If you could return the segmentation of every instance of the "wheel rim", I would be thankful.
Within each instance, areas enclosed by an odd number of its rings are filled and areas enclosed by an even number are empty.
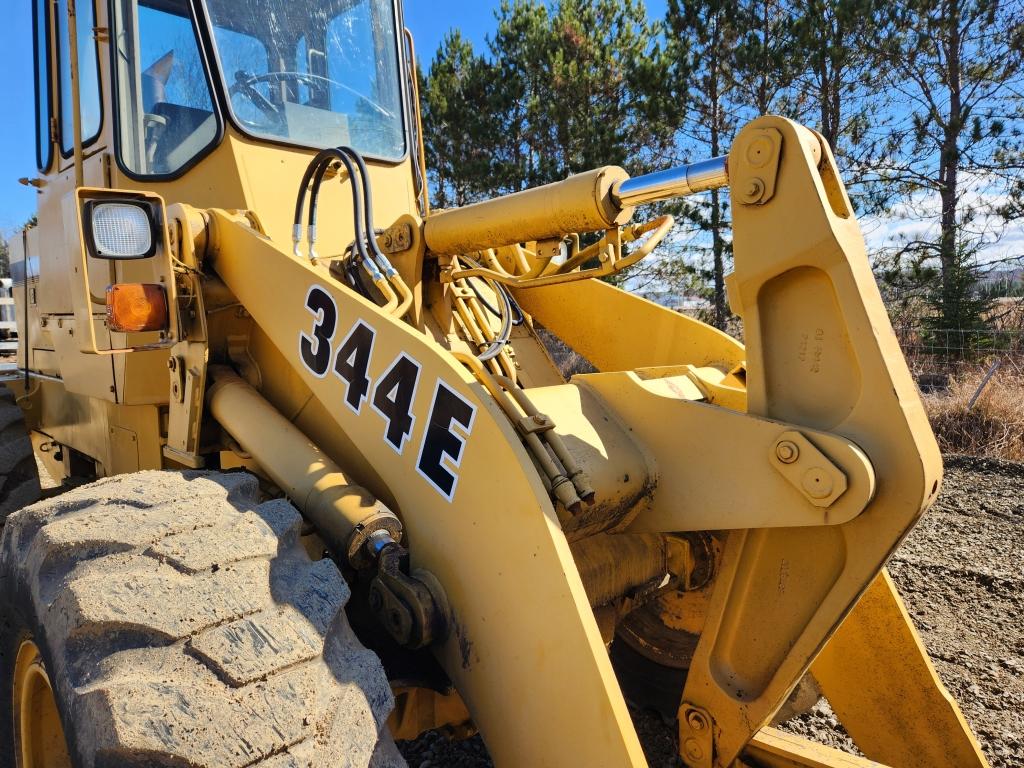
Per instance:
[[[32,640],[24,640],[19,648],[14,672],[13,691],[13,707],[16,744],[15,751],[18,768],[70,768],[71,762],[52,687],[37,645]]]

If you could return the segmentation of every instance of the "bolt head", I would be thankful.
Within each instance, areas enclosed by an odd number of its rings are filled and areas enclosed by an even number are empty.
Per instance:
[[[777,459],[784,464],[793,464],[799,457],[799,448],[794,442],[787,440],[779,442],[776,446],[775,451]]]
[[[742,194],[743,202],[747,204],[755,204],[760,202],[765,191],[765,186],[763,181],[758,178],[752,178],[748,183]]]
[[[705,718],[699,713],[695,711],[690,711],[687,716],[687,722],[694,731],[700,731],[704,730],[707,724]]]

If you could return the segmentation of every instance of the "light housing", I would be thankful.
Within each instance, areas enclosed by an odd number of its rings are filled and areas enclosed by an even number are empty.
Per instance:
[[[149,201],[126,199],[98,199],[85,202],[83,212],[83,232],[90,257],[102,259],[129,260],[153,257],[162,238],[159,217],[159,209]]]
[[[169,328],[169,315],[166,291],[162,285],[145,283],[118,283],[108,287],[107,292],[106,312],[109,330],[116,332],[141,332],[164,331]]]

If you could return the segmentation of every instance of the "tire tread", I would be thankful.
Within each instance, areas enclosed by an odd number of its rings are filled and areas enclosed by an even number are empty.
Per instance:
[[[259,502],[256,478],[245,473],[145,472],[103,479],[11,514],[0,542],[0,578],[27,595],[51,662],[56,692],[77,759],[85,767],[140,765],[167,766],[403,766],[384,723],[394,701],[378,657],[363,647],[348,626],[344,608],[351,592],[336,566],[329,560],[311,561],[299,540],[301,516],[286,500]]]

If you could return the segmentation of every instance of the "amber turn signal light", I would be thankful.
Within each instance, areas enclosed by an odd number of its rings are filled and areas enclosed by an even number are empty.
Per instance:
[[[142,332],[167,330],[169,316],[166,294],[163,286],[156,284],[132,284],[124,283],[109,286],[107,290],[107,305],[106,310],[109,330],[119,332]]]

